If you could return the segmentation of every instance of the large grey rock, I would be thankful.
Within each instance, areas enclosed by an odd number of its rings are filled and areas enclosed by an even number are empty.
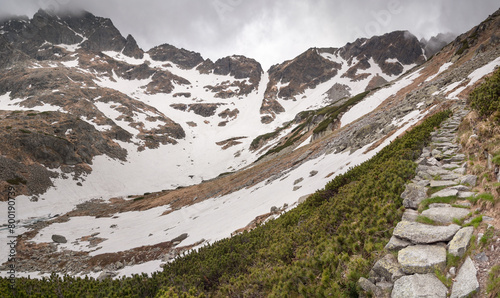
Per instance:
[[[476,186],[477,178],[477,176],[473,175],[467,175],[458,180],[461,184],[470,185],[468,186],[474,187]]]
[[[467,227],[460,229],[455,235],[451,241],[450,241],[448,250],[451,255],[462,257],[467,249],[469,245],[471,237],[472,237],[474,229],[473,227]]]
[[[387,254],[381,259],[376,262],[372,269],[378,276],[384,277],[387,281],[391,282],[395,281],[406,274],[401,270],[401,266],[396,258],[391,254]]]
[[[446,266],[446,250],[443,246],[435,245],[415,245],[403,249],[398,252],[398,261],[401,266],[402,271],[407,274],[421,273],[419,274],[431,273],[438,269],[443,270]]]
[[[453,219],[461,219],[467,216],[470,212],[470,210],[465,208],[449,207],[440,207],[428,209],[422,212],[422,215],[428,217],[436,222],[445,224],[452,223]]]
[[[471,294],[479,291],[479,283],[477,279],[477,271],[470,257],[467,257],[464,263],[460,269],[455,279],[456,280],[453,284],[452,289],[451,298],[458,298],[467,297]]]
[[[430,187],[441,187],[445,186],[446,187],[450,186],[454,186],[458,184],[457,182],[446,180],[433,180],[431,181],[430,182]]]
[[[427,189],[428,188],[412,183],[406,185],[406,187],[405,191],[401,194],[401,198],[403,198],[403,204],[406,208],[417,209],[420,202],[424,200],[426,197]]]
[[[67,243],[67,239],[63,236],[61,235],[57,235],[56,234],[52,235],[52,239],[55,243],[59,243],[62,244]]]
[[[400,239],[398,237],[392,236],[387,244],[384,249],[385,249],[388,251],[397,251],[410,245],[411,244],[410,242],[406,240]]]
[[[396,298],[445,298],[447,295],[447,289],[445,285],[433,274],[415,274],[413,275],[405,276],[397,280],[394,285],[391,297]]]
[[[431,195],[431,198],[438,197],[442,197],[457,196],[458,194],[458,190],[450,188],[448,188],[437,192]]]
[[[393,232],[393,235],[402,239],[404,239],[416,244],[427,244],[439,242],[446,242],[451,240],[456,233],[461,227],[455,224],[453,224],[446,226],[433,226],[415,222],[401,221],[397,225]]]

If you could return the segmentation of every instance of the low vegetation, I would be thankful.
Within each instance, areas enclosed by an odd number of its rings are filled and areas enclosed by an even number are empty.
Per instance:
[[[488,117],[493,115],[497,123],[500,121],[500,69],[496,70],[491,77],[485,79],[485,82],[475,89],[471,93],[469,97],[469,102],[471,107],[478,112],[481,117]]]
[[[356,95],[348,100],[340,106],[334,105],[329,106],[313,111],[311,110],[302,112],[297,115],[296,119],[300,119],[303,123],[299,125],[292,130],[292,135],[283,143],[269,150],[258,159],[260,159],[273,153],[277,153],[290,146],[291,146],[301,138],[304,134],[303,129],[312,123],[315,118],[319,116],[323,117],[323,119],[316,127],[313,131],[314,135],[320,133],[326,130],[330,124],[335,122],[338,118],[340,114],[345,112],[352,106],[364,99],[370,91],[367,91]],[[254,139],[251,144],[250,149],[255,150],[264,142],[270,139],[276,138],[282,131],[290,126],[292,122],[290,122],[273,132],[261,135]]]
[[[357,281],[360,276],[366,276],[371,266],[390,237],[392,229],[400,219],[403,211],[401,195],[407,182],[414,177],[416,165],[413,161],[420,155],[422,149],[430,141],[430,132],[449,116],[449,112],[439,112],[383,149],[370,160],[333,179],[321,190],[312,195],[302,204],[277,218],[251,231],[209,245],[167,264],[162,272],[155,273],[150,277],[142,275],[112,280],[97,281],[92,278],[59,277],[55,275],[41,280],[18,278],[12,291],[10,287],[10,279],[0,278],[0,296],[5,297],[89,297],[131,297],[174,296],[178,294],[182,297],[197,296],[281,296],[285,293],[291,296],[316,296],[352,297],[358,295]]]

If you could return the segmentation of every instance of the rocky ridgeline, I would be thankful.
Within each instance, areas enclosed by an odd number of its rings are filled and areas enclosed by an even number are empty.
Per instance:
[[[467,297],[479,291],[476,266],[468,255],[459,269],[452,267],[446,274],[446,278],[452,278],[451,295],[448,288],[435,274],[435,270],[444,271],[447,265],[447,253],[457,257],[464,257],[474,231],[473,226],[463,227],[453,222],[465,219],[471,212],[471,204],[465,201],[452,204],[438,203],[430,204],[428,209],[419,213],[418,208],[427,197],[428,189],[442,189],[434,193],[430,197],[449,197],[466,198],[474,195],[470,188],[475,186],[477,177],[472,175],[466,175],[466,164],[464,154],[459,154],[460,146],[456,141],[458,127],[463,117],[468,113],[463,104],[455,106],[454,116],[443,123],[440,129],[433,133],[431,146],[424,148],[422,155],[418,160],[417,175],[402,194],[403,204],[406,209],[402,218],[393,231],[393,235],[385,248],[387,254],[376,262],[369,274],[369,278],[360,278],[359,285],[365,292],[370,292],[376,297],[448,297]],[[432,224],[421,223],[424,219]],[[486,216],[482,220],[489,220]]]

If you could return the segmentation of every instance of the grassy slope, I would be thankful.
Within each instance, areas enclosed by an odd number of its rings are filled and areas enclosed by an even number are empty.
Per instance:
[[[307,201],[276,219],[247,233],[220,241],[168,264],[163,272],[155,274],[150,278],[143,276],[98,282],[94,280],[68,277],[60,278],[55,276],[44,280],[17,279],[14,293],[9,288],[9,280],[0,278],[0,296],[14,296],[18,297],[38,295],[45,297],[115,296],[146,296],[180,294],[186,297],[190,293],[195,295],[238,296],[329,295],[338,296],[357,296],[356,282],[360,276],[366,274],[376,256],[386,243],[396,222],[400,219],[402,211],[400,195],[406,182],[414,176],[415,164],[411,161],[416,158],[429,139],[429,134],[448,114],[443,112],[430,117],[423,123],[389,145],[372,159],[329,182],[324,189],[316,192]]]

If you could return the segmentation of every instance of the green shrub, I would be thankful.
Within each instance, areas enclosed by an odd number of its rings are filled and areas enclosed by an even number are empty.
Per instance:
[[[487,117],[493,114],[493,113],[500,112],[500,68],[493,73],[491,77],[485,79],[485,81],[479,86],[473,90],[469,96],[469,102],[471,107],[478,112],[480,116],[485,116]]]

